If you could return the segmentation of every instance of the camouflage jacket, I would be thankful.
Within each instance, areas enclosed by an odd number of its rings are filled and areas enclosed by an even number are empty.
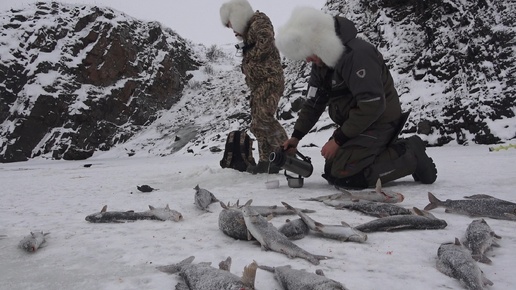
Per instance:
[[[283,87],[284,83],[284,75],[279,52],[275,45],[274,38],[274,31],[273,26],[269,18],[263,13],[257,11],[250,20],[247,32],[243,35],[245,47],[243,51],[242,70],[245,76],[246,83],[252,91],[263,81],[273,82],[279,86]]]

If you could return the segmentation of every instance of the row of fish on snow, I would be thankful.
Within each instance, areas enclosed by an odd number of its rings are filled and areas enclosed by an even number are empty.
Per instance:
[[[384,191],[379,182],[375,191],[348,191],[343,189],[337,194],[316,197],[301,200],[322,202],[337,209],[346,209],[359,211],[378,219],[353,227],[344,222],[334,225],[325,225],[314,220],[308,215],[312,210],[295,208],[282,201],[284,207],[251,205],[252,199],[241,206],[238,201],[233,205],[219,201],[212,192],[195,186],[194,204],[200,209],[206,211],[211,203],[219,202],[222,208],[218,220],[219,229],[228,236],[240,240],[257,240],[263,250],[269,250],[284,254],[291,258],[302,258],[318,266],[320,260],[333,258],[327,256],[312,254],[292,242],[311,233],[327,238],[350,242],[365,243],[369,232],[415,229],[444,229],[447,225],[446,221],[437,218],[427,211],[439,207],[445,207],[447,212],[453,212],[474,217],[486,217],[516,221],[516,204],[486,195],[474,195],[462,200],[451,200],[441,201],[429,192],[429,204],[422,210],[415,207],[411,210],[395,205],[404,199],[403,194]],[[179,274],[182,279],[175,289],[253,289],[256,272],[258,268],[274,273],[275,277],[285,289],[347,289],[341,283],[325,277],[321,269],[314,273],[293,269],[289,266],[273,267],[252,263],[245,268],[242,278],[230,273],[231,257],[219,263],[219,268],[214,268],[208,263],[192,263],[195,257],[191,256],[176,264],[158,267],[163,272]],[[466,289],[480,290],[494,283],[485,277],[475,261],[491,264],[485,253],[494,246],[499,246],[496,241],[500,236],[496,235],[484,219],[476,219],[468,226],[462,242],[457,237],[453,243],[442,243],[438,249],[436,268],[443,273],[459,280]],[[107,205],[101,211],[87,216],[85,220],[94,223],[122,222],[148,219],[165,221],[170,220],[177,222],[183,220],[182,214],[172,209],[168,205],[164,208],[149,206],[149,210],[143,212],[127,211],[107,211]],[[32,232],[20,241],[19,247],[33,253],[46,242],[45,237],[50,233]],[[300,218],[288,221],[278,229],[268,221],[274,216],[296,214]],[[137,188],[145,193],[156,190],[147,185]]]

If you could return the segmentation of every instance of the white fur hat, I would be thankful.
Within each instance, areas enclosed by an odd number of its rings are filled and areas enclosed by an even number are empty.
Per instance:
[[[294,9],[290,18],[285,25],[280,28],[277,34],[275,43],[280,52],[288,58],[295,60],[304,60],[309,56],[316,54],[328,67],[335,67],[345,48],[335,30],[334,18],[330,15],[311,7],[298,7]]]
[[[250,4],[247,0],[230,0],[222,5],[220,9],[220,13],[221,21],[224,26],[227,26],[230,21],[234,31],[238,33],[243,35],[247,27],[249,21],[254,14],[254,12]]]

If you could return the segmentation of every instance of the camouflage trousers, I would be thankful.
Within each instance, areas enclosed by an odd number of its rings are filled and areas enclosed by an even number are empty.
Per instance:
[[[250,103],[252,122],[251,120],[250,130],[255,137],[258,144],[259,157],[259,161],[269,161],[269,154],[274,151],[283,144],[284,141],[288,139],[285,129],[281,125],[275,117],[279,102],[284,90],[283,82],[274,82],[264,81],[254,86],[251,92]]]

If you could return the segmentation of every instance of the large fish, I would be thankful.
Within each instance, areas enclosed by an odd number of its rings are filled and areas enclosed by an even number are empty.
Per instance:
[[[436,266],[438,270],[444,274],[456,279],[468,289],[471,290],[484,290],[486,285],[494,285],[491,281],[486,278],[471,255],[468,249],[463,246],[457,238],[456,238],[454,243],[442,243],[438,249]]]
[[[484,253],[493,247],[499,247],[499,244],[495,241],[502,238],[500,236],[496,235],[484,219],[478,219],[473,221],[468,225],[463,243],[470,250],[472,254],[473,259],[477,261],[482,263],[491,264],[492,262]]]
[[[401,193],[386,191],[382,189],[381,182],[379,178],[376,185],[375,191],[366,190],[358,191],[351,191],[341,188],[337,188],[342,191],[340,193],[312,198],[304,199],[300,199],[307,201],[317,201],[324,202],[330,200],[362,200],[379,202],[388,203],[398,203],[403,201],[404,197]]]
[[[286,290],[346,290],[347,288],[340,283],[324,276],[322,270],[316,271],[316,274],[301,270],[292,269],[290,266],[271,267],[267,266],[258,265],[258,268],[274,273],[275,278],[282,286]]]
[[[309,233],[310,229],[306,223],[300,218],[293,220],[287,219],[285,223],[277,229],[288,238],[292,240],[296,240],[304,238],[308,233]]]
[[[240,240],[248,240],[248,233],[247,228],[245,224],[244,217],[240,206],[238,200],[236,204],[230,205],[229,201],[227,205],[222,202],[219,203],[223,209],[219,214],[218,223],[219,229],[225,234],[230,237]],[[249,200],[245,205],[249,205],[253,200]]]
[[[23,249],[29,252],[34,252],[38,250],[46,241],[45,237],[50,233],[45,233],[41,232],[31,232],[30,235],[24,237],[19,243],[19,248]]]
[[[254,210],[249,206],[244,206],[242,209],[246,226],[249,232],[261,245],[262,249],[266,250],[270,250],[287,255],[290,258],[298,257],[305,259],[313,264],[318,265],[320,260],[329,259],[330,257],[319,255],[315,255],[310,253],[296,245],[280,232],[272,224],[267,221],[267,219]]]
[[[414,213],[410,210],[391,203],[375,202],[371,201],[357,200],[329,200],[323,202],[327,205],[332,206],[339,210],[343,209],[347,209],[361,212],[367,215],[377,217],[384,217],[398,215],[409,215]]]
[[[453,200],[449,199],[442,201],[435,197],[432,193],[428,192],[428,196],[430,203],[423,209],[430,210],[440,207],[446,208],[445,212],[462,214],[474,217],[488,217],[496,219],[499,219],[516,221],[516,203],[503,200],[487,195],[480,195],[466,196],[467,200]]]
[[[288,204],[284,202],[281,203],[288,209],[295,210],[302,220],[307,224],[310,229],[319,235],[327,238],[336,239],[342,241],[346,241],[362,243],[367,240],[367,235],[364,233],[350,226],[344,222],[340,225],[325,225],[318,222],[309,217],[308,215],[297,210]]]
[[[192,256],[176,264],[156,267],[157,269],[163,272],[171,274],[178,273],[183,280],[176,285],[175,289],[196,290],[213,290],[217,289],[232,290],[253,290],[257,267],[256,263],[254,262],[244,268],[244,272],[241,278],[230,272],[231,258],[229,257],[224,261],[219,264],[219,269],[210,266],[211,263],[203,263],[193,264],[194,256]]]
[[[194,189],[196,191],[194,197],[194,204],[200,209],[209,212],[208,207],[210,204],[219,201],[215,196],[214,194],[207,190],[203,188],[200,188],[198,184]]]
[[[422,211],[414,207],[413,209],[414,213],[413,215],[409,215],[387,216],[356,226],[355,229],[364,232],[389,231],[394,231],[414,229],[444,229],[447,225],[446,221],[438,219],[428,212]]]
[[[149,210],[142,212],[136,212],[132,210],[123,212],[121,211],[107,211],[107,204],[102,208],[100,212],[89,215],[84,220],[94,223],[120,223],[125,221],[146,220],[158,220],[162,221],[171,220],[176,222],[182,220],[183,218],[182,214],[174,210],[171,210],[168,204],[165,208],[156,208],[149,205]]]

